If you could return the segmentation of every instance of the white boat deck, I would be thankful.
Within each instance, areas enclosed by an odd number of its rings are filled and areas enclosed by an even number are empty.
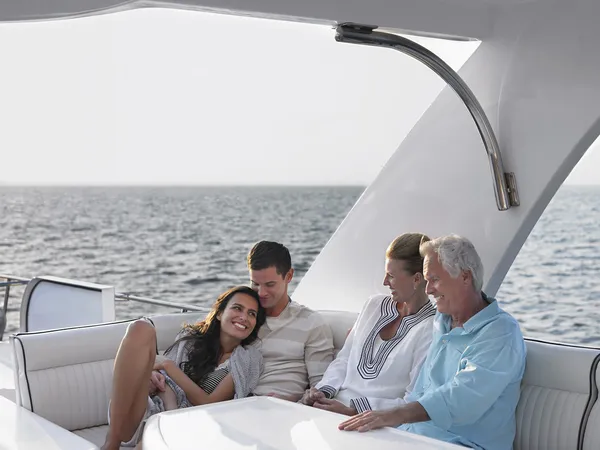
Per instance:
[[[0,397],[0,434],[2,438],[0,447],[4,450],[34,450],[43,449],[52,450],[56,449],[69,450],[97,450],[97,446],[74,434],[69,432],[21,407],[4,397]]]
[[[45,449],[52,450],[56,449],[77,450],[87,450],[98,449],[95,445],[74,434],[69,432],[50,422],[15,404],[15,388],[13,374],[13,367],[9,341],[0,341],[0,436],[2,436],[0,447],[4,450],[30,450]]]

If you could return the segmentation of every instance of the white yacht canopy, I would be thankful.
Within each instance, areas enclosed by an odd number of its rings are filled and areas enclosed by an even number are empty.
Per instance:
[[[527,0],[400,0],[392,2],[384,0],[371,0],[367,2],[340,0],[187,0],[156,1],[152,0],[48,0],[32,2],[17,0],[4,0],[0,5],[0,21],[19,21],[46,20],[98,14],[121,10],[145,7],[163,7],[191,9],[268,18],[276,18],[319,23],[352,22],[363,23],[436,35],[461,36],[482,39],[489,35],[493,21],[492,12],[500,7],[515,6],[531,2]]]
[[[449,88],[445,89],[422,116],[324,248],[294,293],[294,299],[321,310],[324,298],[328,309],[359,310],[367,297],[381,288],[385,248],[401,232],[418,231],[437,236],[454,232],[469,237],[479,250],[486,269],[484,290],[494,295],[517,254],[548,203],[584,153],[600,134],[600,53],[596,50],[600,37],[600,2],[596,0],[396,0],[347,1],[341,0],[177,0],[169,2],[109,0],[2,0],[0,4],[0,22],[46,20],[106,13],[145,7],[169,7],[329,24],[352,22],[433,36],[477,39],[482,42],[459,73],[478,99],[496,134],[502,154],[506,172],[514,172],[521,206],[498,212],[490,179],[489,164],[476,128],[464,105]],[[390,58],[400,57],[397,52],[390,50]]]

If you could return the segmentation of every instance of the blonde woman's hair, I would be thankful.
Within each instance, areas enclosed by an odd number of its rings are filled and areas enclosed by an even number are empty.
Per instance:
[[[423,273],[423,258],[420,253],[420,246],[431,239],[429,237],[421,233],[404,233],[394,239],[387,249],[386,254],[386,258],[396,260],[400,260],[405,262],[405,268],[410,274]]]

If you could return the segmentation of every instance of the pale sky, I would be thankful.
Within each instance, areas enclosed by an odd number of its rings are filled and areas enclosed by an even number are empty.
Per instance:
[[[418,63],[392,50],[337,43],[331,27],[184,11],[147,9],[97,17],[44,23],[0,25],[0,87],[0,147],[2,151],[1,184],[370,184],[408,131],[443,87],[442,81]],[[600,184],[600,144],[590,149],[568,179],[568,184]],[[468,57],[477,44],[420,40],[457,70]]]

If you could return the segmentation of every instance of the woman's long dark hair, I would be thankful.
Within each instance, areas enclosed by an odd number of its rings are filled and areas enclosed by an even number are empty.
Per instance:
[[[257,310],[256,325],[248,337],[241,342],[242,347],[248,345],[257,339],[259,329],[264,323],[266,319],[266,312],[260,303],[258,293],[249,287],[245,286],[236,286],[226,291],[218,297],[209,313],[204,320],[184,327],[186,335],[177,340],[165,353],[178,346],[181,341],[192,341],[188,360],[181,363],[180,368],[187,376],[197,384],[200,384],[204,377],[218,366],[218,362],[221,355],[220,339],[221,323],[217,318],[226,308],[233,295],[240,293],[250,296],[256,300],[258,306]]]

